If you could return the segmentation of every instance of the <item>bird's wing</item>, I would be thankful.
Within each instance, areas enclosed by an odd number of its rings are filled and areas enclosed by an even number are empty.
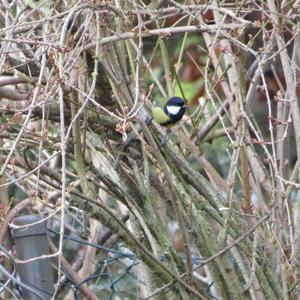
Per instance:
[[[160,124],[164,124],[170,120],[169,116],[164,112],[163,108],[155,106],[152,109],[152,113],[155,120]]]

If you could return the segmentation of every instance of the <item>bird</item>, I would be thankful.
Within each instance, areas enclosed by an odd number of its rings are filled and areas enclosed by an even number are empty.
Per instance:
[[[162,126],[167,127],[167,130],[160,143],[160,147],[162,147],[166,145],[168,140],[169,134],[171,133],[170,128],[175,125],[178,121],[180,121],[185,113],[187,106],[185,100],[179,97],[175,96],[170,98],[164,106],[165,107],[156,106],[156,105],[152,107],[152,115],[155,121],[161,125]]]
[[[173,126],[179,121],[180,121],[185,113],[187,107],[186,103],[182,98],[175,96],[170,98],[164,106],[165,107],[156,106],[156,105],[152,107],[152,115],[155,121],[161,125],[162,126],[169,128]]]
[[[167,143],[170,132],[170,127],[174,126],[178,121],[180,121],[185,113],[187,106],[185,100],[179,97],[175,96],[170,98],[164,106],[164,107],[153,105],[152,110],[152,117],[148,115],[148,113],[143,110],[140,111],[139,114],[142,120],[148,125],[152,122],[153,119],[162,126],[167,127],[167,130],[160,143],[160,147],[164,146]],[[136,128],[134,131],[129,134],[126,140],[121,145],[116,159],[115,166],[119,163],[121,155],[126,147],[130,144],[132,140],[134,140],[136,136],[136,132],[141,130]]]

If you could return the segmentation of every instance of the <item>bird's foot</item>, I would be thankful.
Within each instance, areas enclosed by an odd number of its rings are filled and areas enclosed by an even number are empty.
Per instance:
[[[153,118],[153,117],[148,115],[145,120],[145,123],[148,125],[152,122]]]
[[[160,146],[160,148],[165,146],[167,143],[169,139],[171,132],[171,130],[167,129],[161,140],[160,144],[159,148]]]

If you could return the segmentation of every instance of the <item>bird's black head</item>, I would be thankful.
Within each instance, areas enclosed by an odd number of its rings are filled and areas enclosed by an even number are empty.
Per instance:
[[[164,108],[164,112],[168,115],[173,123],[174,123],[180,120],[183,116],[186,110],[186,104],[184,100],[182,98],[178,97],[173,97],[169,99]]]

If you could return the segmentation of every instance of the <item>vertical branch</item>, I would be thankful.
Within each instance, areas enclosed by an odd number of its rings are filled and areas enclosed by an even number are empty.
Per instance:
[[[172,80],[172,75],[169,56],[166,44],[164,40],[160,37],[158,37],[159,41],[159,44],[161,52],[162,58],[162,62],[164,70],[164,72],[167,88],[168,93],[168,97],[171,97],[173,93]],[[157,9],[159,9],[157,0],[152,0],[153,7]],[[160,28],[159,20],[158,22],[156,19],[156,24],[157,28]]]
[[[240,155],[241,165],[242,182],[243,188],[243,202],[242,207],[245,213],[249,213],[248,214],[252,212],[252,208],[250,192],[249,171],[250,173],[248,159],[245,146],[242,146]]]
[[[172,84],[172,74],[170,65],[170,61],[168,52],[165,41],[163,39],[159,38],[159,43],[162,55],[162,59],[164,70],[167,87],[168,92],[168,96],[171,97],[173,93]]]
[[[5,213],[9,211],[10,205],[9,197],[8,195],[7,186],[2,186],[4,187],[0,187],[0,210]],[[0,244],[4,246],[7,249],[11,249],[12,244],[10,236],[7,235],[7,237],[4,241],[4,238],[0,239],[1,243]],[[4,257],[3,262],[3,267],[12,274],[12,266],[10,261],[5,255]],[[7,176],[4,175],[0,176],[0,185],[4,185],[6,182],[6,177]],[[1,221],[1,228],[5,229],[6,228],[8,227],[8,224],[5,224],[5,221]],[[2,164],[3,156],[3,151],[0,151],[0,161]],[[5,297],[9,297],[9,295],[5,289],[4,296]],[[3,143],[3,139],[0,139],[0,145],[4,144]],[[7,286],[10,287],[10,284]],[[1,233],[0,236],[1,238]]]
[[[77,173],[80,179],[80,185],[85,195],[94,199],[97,199],[97,194],[92,184],[88,182],[86,169],[84,159],[84,151],[82,147],[82,131],[79,117],[88,101],[95,92],[97,78],[98,74],[99,52],[99,42],[100,38],[99,25],[99,16],[97,12],[95,13],[96,25],[96,49],[94,59],[94,69],[92,75],[92,81],[91,86],[89,89],[89,93],[83,102],[84,97],[82,95],[78,95],[76,91],[72,91],[70,95],[72,124],[69,126],[72,127],[73,145],[76,167]],[[82,281],[90,275],[94,270],[94,265],[93,261],[95,260],[96,252],[96,248],[88,245],[87,248],[82,267],[77,274]],[[88,81],[85,79],[78,78],[77,74],[82,63],[82,61],[78,58],[70,74],[70,79],[72,83],[72,86],[78,87],[78,90],[85,90]],[[92,219],[89,223],[90,230],[90,242],[96,244],[99,242],[101,225],[98,221]],[[80,108],[77,103],[83,103]],[[71,295],[69,292],[68,299],[71,299]]]
[[[244,76],[241,67],[240,69],[241,62],[237,56],[235,60],[237,81],[236,92],[236,103],[238,110],[240,116],[238,122],[238,128],[239,138],[241,146],[240,153],[241,173],[242,177],[243,197],[243,202],[242,207],[246,214],[251,214],[252,210],[250,185],[249,174],[249,164],[246,150],[248,141],[248,134],[246,125],[246,121],[244,117],[246,115],[245,110],[245,85],[246,85]]]
[[[60,236],[59,240],[58,257],[58,278],[57,282],[59,283],[60,279],[62,275],[62,263],[63,251],[64,229],[65,216],[66,202],[66,166],[66,150],[65,127],[64,100],[64,93],[62,83],[65,75],[64,68],[64,54],[60,51],[58,61],[59,75],[58,73],[59,80],[58,93],[59,101],[60,123],[60,130],[61,152],[61,205],[60,209],[61,215]],[[68,30],[68,25],[72,18],[75,11],[76,6],[75,5],[66,18],[63,25],[62,30],[60,37],[60,46],[64,47],[65,42],[66,34]],[[58,284],[52,297],[54,300],[58,291],[59,284]]]
[[[276,35],[276,39],[277,45],[279,49],[284,49],[280,53],[281,60],[284,74],[286,82],[288,99],[290,100],[292,118],[295,135],[297,155],[298,159],[297,163],[298,169],[298,181],[300,181],[300,159],[299,161],[300,153],[300,114],[297,95],[296,94],[296,81],[295,66],[291,66],[291,62],[286,49],[285,43],[282,37],[281,23],[277,11],[275,3],[273,0],[266,0],[271,13],[271,17],[275,26]],[[296,257],[300,256],[300,214],[298,214],[298,217],[295,221],[295,231],[294,248]]]

